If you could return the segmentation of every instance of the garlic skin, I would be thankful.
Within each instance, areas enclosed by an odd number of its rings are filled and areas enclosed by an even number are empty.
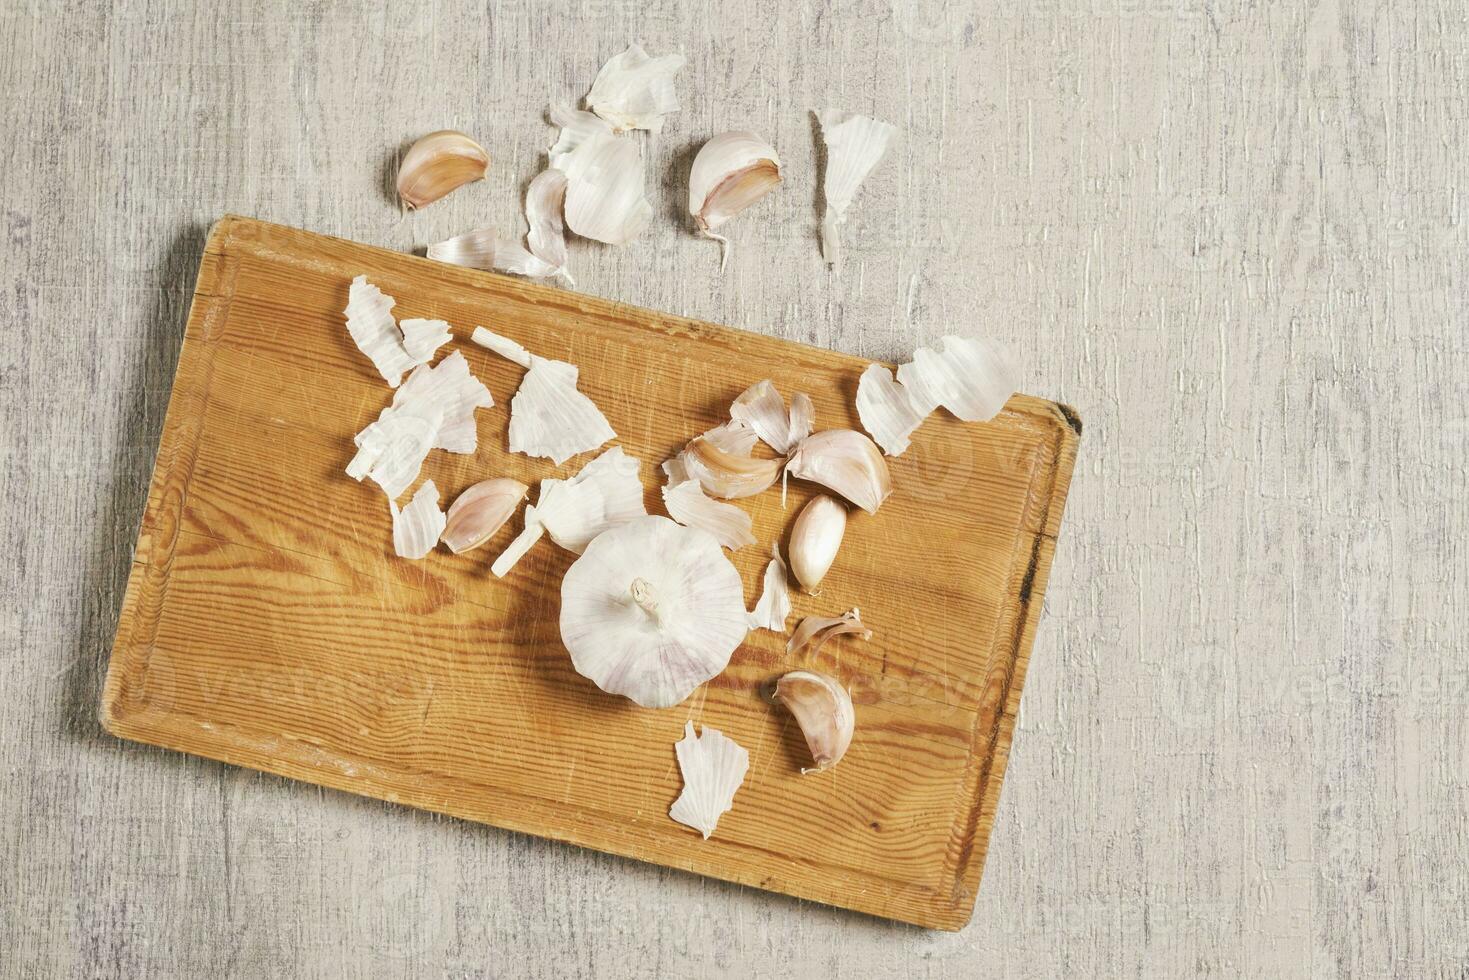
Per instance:
[[[1003,348],[994,341],[950,335],[942,338],[940,349],[920,348],[914,351],[913,360],[897,368],[897,379],[904,387],[915,410],[925,415],[941,405],[963,421],[986,421],[998,414],[1019,385],[1019,370]]]
[[[718,241],[723,245],[721,272],[727,263],[729,248],[727,239],[712,232],[720,226],[773,191],[782,181],[779,158],[772,147],[753,133],[746,131],[732,131],[715,136],[705,143],[696,156],[691,168],[689,183],[689,210],[701,234]]]
[[[389,386],[396,388],[401,382],[403,374],[411,370],[418,363],[405,350],[402,343],[403,337],[391,312],[396,301],[367,280],[365,276],[359,275],[350,283],[348,303],[344,311],[347,331],[356,346],[370,361]]]
[[[853,738],[855,715],[849,694],[834,677],[816,672],[801,670],[784,674],[777,683],[774,696],[792,715],[801,729],[815,763],[814,768],[802,768],[802,774],[825,771],[836,765],[844,756]]]
[[[394,500],[389,501],[392,518],[394,549],[398,556],[415,560],[425,558],[438,542],[445,527],[445,516],[438,508],[439,493],[433,481],[428,479],[417,490],[408,505],[400,510]]]
[[[413,144],[401,163],[397,180],[397,191],[404,204],[411,209],[421,208],[439,199],[465,183],[483,179],[489,164],[489,156],[483,147],[464,133],[451,130],[441,130],[426,135]]]
[[[867,512],[874,513],[892,491],[890,471],[881,451],[867,436],[853,430],[833,429],[813,433],[798,445],[787,462],[787,471],[791,477],[821,484]]]
[[[675,744],[676,754],[685,785],[669,812],[671,819],[700,831],[706,841],[715,830],[720,816],[732,808],[733,797],[741,785],[748,770],[749,759],[747,751],[721,732],[706,725],[700,735],[696,737],[692,721],[685,721],[685,738]]]
[[[888,456],[899,456],[910,446],[910,435],[923,423],[927,413],[920,413],[913,405],[907,388],[895,380],[892,371],[883,365],[874,363],[868,366],[860,377],[856,399],[856,407],[862,425]]]
[[[593,136],[555,159],[555,165],[566,174],[565,223],[576,235],[614,245],[625,244],[642,232],[652,218],[653,210],[644,193],[644,165],[639,147],[635,140],[604,134]]]
[[[854,634],[865,640],[871,639],[872,632],[861,622],[859,609],[854,608],[838,617],[809,616],[802,619],[787,644],[787,653],[795,653],[809,646],[809,656],[814,657],[826,641],[836,636]]]
[[[711,499],[706,496],[697,480],[685,478],[665,485],[662,490],[665,507],[672,518],[686,526],[699,528],[713,534],[723,547],[733,551],[755,542],[750,515],[734,505]]]
[[[808,395],[803,392],[797,392],[792,396],[789,414],[789,442],[791,446],[798,444],[811,434],[814,426],[815,414],[814,404]]]
[[[528,492],[528,486],[520,481],[506,478],[498,478],[479,482],[464,490],[449,508],[446,515],[446,526],[439,540],[454,553],[461,554],[479,547],[503,527]]]
[[[567,268],[568,255],[565,241],[563,215],[568,179],[564,171],[554,168],[548,168],[533,179],[526,192],[525,213],[529,228],[527,238],[530,254],[551,267],[551,274],[563,277],[569,285],[576,285]]]
[[[727,452],[706,437],[700,436],[691,441],[679,458],[689,476],[699,481],[704,490],[712,496],[728,499],[736,499],[755,495],[770,487],[780,476],[783,463],[780,459],[764,459]]]
[[[783,398],[770,380],[763,380],[749,387],[734,400],[729,411],[732,420],[748,425],[760,439],[777,452],[783,455],[790,452],[792,445],[790,434],[790,418]]]
[[[749,614],[751,630],[764,629],[779,633],[786,633],[785,623],[792,611],[786,573],[786,566],[780,557],[778,545],[772,543],[772,560],[767,564],[763,579],[762,592],[755,607]]]
[[[661,131],[665,115],[677,111],[679,107],[672,79],[684,64],[684,57],[678,53],[651,58],[640,45],[633,43],[623,52],[615,56],[603,65],[586,97],[586,103],[591,110],[611,124],[617,133],[639,128],[655,133]]]
[[[577,671],[608,693],[625,696],[644,707],[663,708],[679,703],[701,684],[720,673],[748,632],[740,576],[711,534],[650,515],[620,523],[595,537],[567,572],[562,582],[560,632]]]
[[[862,182],[881,160],[896,129],[892,125],[867,117],[828,109],[817,113],[827,153],[823,187],[827,207],[822,226],[822,246],[824,259],[840,274],[841,260],[839,227],[845,220],[846,212]]]
[[[843,539],[848,517],[846,506],[829,495],[821,494],[814,497],[805,505],[794,523],[788,548],[792,570],[807,592],[813,594],[835,561]]]

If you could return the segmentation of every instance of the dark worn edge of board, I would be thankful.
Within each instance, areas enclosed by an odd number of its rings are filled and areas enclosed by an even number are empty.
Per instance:
[[[325,764],[321,750],[263,753],[223,736],[203,747],[197,734],[185,745],[166,724],[169,711],[149,706],[148,668],[173,556],[212,368],[211,333],[228,316],[236,266],[229,247],[247,237],[247,246],[274,235],[329,237],[228,214],[211,228],[200,268],[147,499],[146,508],[123,599],[100,710],[103,728],[118,737],[173,749],[361,795],[390,800],[516,831],[637,858],[619,847],[520,823],[511,816],[477,814],[427,795],[402,794]],[[1050,492],[1038,497],[1041,508],[1029,547],[1015,550],[1018,604],[1011,626],[1012,643],[993,652],[980,699],[994,702],[994,723],[976,728],[971,744],[964,805],[959,810],[944,865],[949,888],[934,890],[926,916],[867,906],[858,895],[815,895],[772,878],[725,877],[718,868],[668,866],[932,928],[960,930],[971,918],[984,866],[1020,700],[1081,432],[1081,420],[1069,406],[1017,394],[1007,408],[1022,410],[1047,425],[1053,433]],[[619,318],[634,307],[520,280],[441,264],[337,238],[341,245],[428,264],[444,278],[461,279],[467,285],[510,282],[545,305]],[[857,357],[667,314],[651,314],[665,332],[765,346],[800,361],[809,352],[849,360],[857,369],[870,363]],[[648,329],[628,318],[635,329]]]

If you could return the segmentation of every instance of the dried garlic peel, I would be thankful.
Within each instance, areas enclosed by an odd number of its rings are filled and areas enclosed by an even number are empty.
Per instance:
[[[767,565],[763,578],[762,592],[755,607],[749,614],[749,629],[764,629],[780,633],[786,633],[786,621],[792,610],[786,574],[786,567],[779,554],[778,545],[772,544],[772,559]]]
[[[822,226],[823,256],[840,273],[840,238],[839,227],[845,220],[845,215],[862,182],[882,158],[896,129],[892,125],[860,115],[849,115],[838,110],[828,109],[817,113],[826,147],[827,157],[823,187],[827,207]]]
[[[864,640],[870,639],[873,633],[862,624],[859,610],[854,608],[838,617],[827,617],[811,616],[803,618],[796,628],[787,644],[787,653],[796,653],[810,645],[808,657],[814,657],[825,642],[835,636],[855,634]]]
[[[586,97],[586,103],[596,114],[606,120],[619,132],[635,129],[661,132],[664,115],[677,111],[679,107],[672,78],[684,64],[684,57],[678,53],[652,58],[635,42],[603,65]]]
[[[531,255],[551,268],[551,274],[562,276],[571,286],[575,282],[567,270],[568,255],[565,241],[563,215],[568,178],[564,171],[551,167],[536,176],[527,189],[525,211],[529,229],[527,239]]]
[[[574,365],[533,355],[515,342],[478,326],[471,336],[475,343],[529,369],[511,402],[509,445],[510,451],[550,459],[558,465],[575,455],[595,449],[616,437],[616,433],[591,399],[577,389],[578,370]]]
[[[705,726],[701,735],[696,736],[692,721],[686,721],[684,738],[674,745],[685,785],[680,795],[670,809],[670,818],[698,830],[706,840],[715,831],[719,818],[732,808],[733,797],[741,785],[748,770],[749,759],[747,751],[718,730]]]
[[[666,509],[671,517],[685,526],[700,528],[710,533],[727,549],[735,550],[755,542],[750,515],[736,506],[712,499],[705,494],[696,480],[685,478],[679,482],[666,484],[662,491]]]
[[[408,505],[400,510],[392,499],[388,502],[392,516],[394,549],[398,556],[411,559],[422,559],[435,547],[445,527],[445,516],[438,508],[439,494],[433,480],[427,480],[417,490]]]
[[[721,449],[713,440],[700,436],[691,441],[678,458],[684,472],[699,482],[707,493],[725,499],[736,499],[755,495],[770,487],[779,478],[783,463],[781,459],[762,459]]]
[[[999,345],[991,341],[945,335],[938,349],[918,348],[912,361],[897,368],[897,381],[886,367],[874,363],[864,370],[859,382],[856,405],[862,425],[889,456],[901,455],[908,447],[911,434],[933,410],[942,405],[964,421],[988,421],[998,413],[1019,386],[1019,369]]]
[[[347,329],[352,339],[361,352],[368,357],[385,381],[393,388],[399,385],[404,374],[420,362],[414,360],[403,347],[403,337],[391,313],[396,301],[367,281],[366,277],[359,275],[353,279],[349,289],[348,304],[344,311]]]
[[[595,536],[562,580],[561,634],[577,671],[608,693],[625,696],[645,707],[660,708],[678,704],[700,685],[722,671],[748,631],[739,575],[711,534],[650,515],[626,521]]]
[[[569,151],[553,155],[553,165],[566,174],[565,225],[578,235],[609,244],[621,245],[635,238],[650,222],[653,210],[644,193],[644,167],[640,150],[636,141],[608,134],[591,135]]]
[[[875,513],[881,504],[892,492],[890,471],[882,454],[872,440],[855,430],[833,429],[814,433],[799,444],[789,458],[786,469],[791,477],[817,483],[836,493],[870,513]]]
[[[773,696],[789,710],[802,731],[815,763],[814,768],[802,768],[802,774],[825,771],[840,761],[850,745],[854,730],[855,714],[849,693],[835,678],[818,672],[801,670],[792,672],[780,677]]]
[[[397,180],[397,190],[402,201],[410,208],[420,208],[439,199],[463,184],[484,178],[489,162],[489,156],[482,146],[462,132],[444,130],[428,134],[413,144],[401,163]]]

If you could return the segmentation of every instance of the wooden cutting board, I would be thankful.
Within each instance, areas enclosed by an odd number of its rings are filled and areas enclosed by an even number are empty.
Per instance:
[[[873,639],[837,638],[814,658],[784,653],[785,636],[753,632],[724,673],[673,709],[647,710],[601,692],[575,672],[558,636],[559,582],[575,556],[544,540],[502,581],[488,565],[519,528],[518,517],[483,549],[459,557],[440,549],[419,563],[393,556],[387,504],[377,487],[344,476],[354,436],[392,396],[343,329],[349,279],[363,273],[398,301],[396,315],[447,319],[473,371],[491,390],[497,406],[479,412],[480,451],[473,457],[434,452],[423,470],[449,498],[490,475],[527,481],[574,473],[591,454],[557,467],[507,452],[508,405],[522,370],[467,341],[479,323],[581,368],[581,387],[606,413],[624,449],[640,459],[649,513],[662,513],[658,465],[692,436],[724,420],[732,398],[762,377],[815,399],[818,428],[859,427],[853,404],[862,359],[247,219],[224,217],[206,247],[111,659],[100,717],[115,735],[320,784],[925,926],[960,929],[971,916],[1081,427],[1069,408],[1018,394],[992,423],[961,423],[940,410],[891,464],[895,493],[876,515],[854,514],[841,554],[819,597],[795,596],[795,617],[860,607]],[[750,750],[749,776],[710,841],[666,816],[682,785],[673,748],[687,719],[720,729]],[[798,665],[834,673],[851,687],[857,731],[846,760],[827,774],[800,775],[807,758],[801,732],[761,687]],[[733,554],[753,606],[772,540],[782,541],[812,487],[792,481],[784,510],[778,488],[738,503],[752,513],[759,544]]]

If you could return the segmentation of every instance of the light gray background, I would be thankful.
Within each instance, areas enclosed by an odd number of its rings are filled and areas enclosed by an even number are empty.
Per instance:
[[[966,5],[925,0],[399,3],[390,14],[325,0],[198,3],[0,0],[0,492],[11,542],[0,594],[0,970],[7,977],[756,975],[839,976],[1462,976],[1469,953],[1469,665],[1464,660],[1466,487],[1465,178],[1469,165],[1469,23],[1460,0],[1275,2],[1260,0],[1044,0]],[[1087,425],[975,916],[959,935],[914,929],[112,740],[94,721],[102,678],[206,227],[230,210],[404,250],[486,223],[517,232],[520,193],[552,139],[544,105],[582,96],[602,61],[633,39],[689,58],[677,85],[685,107],[646,149],[658,219],[640,241],[619,251],[577,242],[571,260],[584,291],[865,355],[894,358],[950,330],[1000,337],[1023,358],[1027,391],[1072,403]],[[729,274],[681,216],[691,149],[714,132],[739,126],[767,134],[786,161],[786,186],[735,223]],[[894,121],[902,139],[864,189],[849,226],[850,262],[840,279],[823,270],[815,237],[812,108],[830,104]],[[404,218],[384,195],[403,142],[444,125],[475,133],[495,156],[490,179]]]

